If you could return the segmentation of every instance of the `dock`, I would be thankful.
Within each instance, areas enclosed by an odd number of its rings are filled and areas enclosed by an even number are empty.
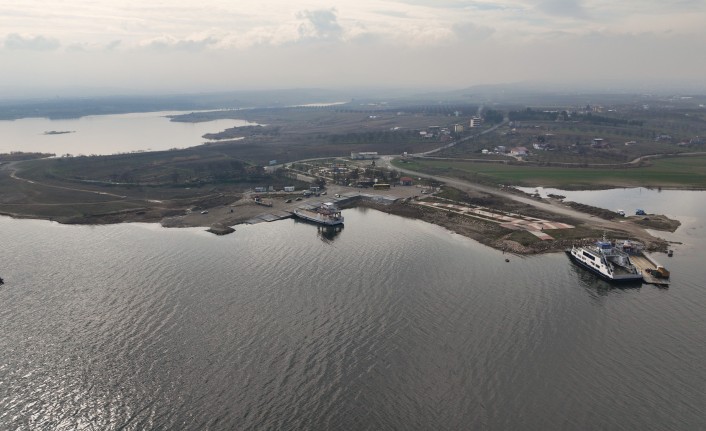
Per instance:
[[[666,287],[669,286],[669,282],[670,282],[668,278],[658,278],[647,272],[647,269],[655,270],[659,264],[652,258],[647,255],[643,254],[644,255],[630,255],[630,261],[641,271],[645,283]]]

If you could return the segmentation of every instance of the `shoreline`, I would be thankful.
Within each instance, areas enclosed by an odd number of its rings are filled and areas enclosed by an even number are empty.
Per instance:
[[[164,227],[202,227],[216,234],[230,234],[229,227],[248,222],[270,221],[287,217],[299,206],[336,198],[332,196],[369,196],[375,200],[383,199],[387,205],[371,202],[356,202],[346,206],[366,206],[388,213],[432,223],[496,249],[522,254],[532,254],[561,251],[588,238],[599,238],[603,232],[635,239],[654,250],[666,250],[667,242],[650,234],[647,229],[674,231],[680,223],[650,215],[650,221],[628,218],[614,221],[615,213],[605,209],[568,203],[552,198],[537,198],[521,190],[508,187],[500,189],[457,178],[431,176],[432,180],[444,185],[428,195],[429,186],[395,186],[385,190],[328,185],[328,197],[303,197],[302,191],[268,193],[263,196],[274,205],[266,208],[255,201],[256,194],[228,185],[194,189],[166,189],[118,188],[107,192],[90,184],[76,185],[64,182],[44,181],[17,176],[16,161],[0,165],[0,178],[5,179],[4,202],[0,204],[0,214],[15,218],[50,220],[65,224],[96,225],[122,223],[158,223]],[[471,214],[466,209],[471,207],[497,213],[489,218]],[[552,230],[551,223],[571,225],[573,228],[541,232],[546,228]],[[535,222],[534,218],[548,224],[530,229],[525,225]],[[457,204],[458,208],[450,210],[435,205]]]
[[[413,201],[408,198],[402,198],[393,203],[383,204],[349,195],[350,201],[343,208],[365,207],[397,216],[419,220],[436,225],[495,249],[519,255],[529,255],[560,252],[574,245],[590,243],[607,231],[612,235],[634,239],[643,243],[649,251],[666,251],[669,244],[666,240],[651,235],[646,229],[675,231],[680,223],[662,216],[649,215],[656,225],[643,226],[637,218],[622,220],[618,223],[592,215],[583,207],[581,212],[592,219],[588,222],[569,218],[574,228],[546,232],[554,238],[549,241],[536,240],[528,243],[523,241],[532,236],[509,230],[491,222],[452,213],[419,202],[433,202],[439,199],[432,196]],[[278,204],[275,208],[260,206],[245,196],[233,202],[210,207],[203,214],[198,207],[192,210],[172,208],[137,208],[76,218],[44,217],[37,215],[11,213],[6,211],[0,211],[0,215],[18,219],[30,219],[54,221],[63,224],[73,224],[90,226],[123,223],[156,223],[165,228],[201,228],[215,235],[226,235],[235,231],[238,226],[258,217],[273,212],[292,212]],[[507,202],[504,208],[493,208],[494,211],[510,213],[514,208]],[[311,202],[310,198],[290,205],[289,209]],[[568,219],[555,212],[553,219]],[[567,206],[558,200],[553,205]],[[294,217],[281,215],[278,219]],[[316,200],[326,200],[324,196]],[[595,208],[598,212],[606,210]]]

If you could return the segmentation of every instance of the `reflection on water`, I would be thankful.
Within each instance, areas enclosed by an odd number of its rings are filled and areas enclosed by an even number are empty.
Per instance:
[[[227,128],[245,126],[255,124],[242,120],[217,120],[200,123],[171,122],[167,116],[184,112],[163,111],[157,112],[89,116],[73,119],[26,118],[13,121],[0,121],[0,154],[15,151],[53,153],[58,155],[69,154],[100,155],[144,151],[168,150],[174,148],[184,148],[199,145],[207,141],[202,135],[221,131]],[[45,134],[46,131],[72,131],[72,133],[54,134]]]
[[[675,255],[672,288],[667,291],[646,285],[638,289],[617,289],[575,266],[564,253],[505,260],[506,255],[433,225],[369,210],[344,210],[346,228],[331,230],[289,219],[240,227],[233,234],[218,238],[200,229],[163,229],[155,225],[65,226],[43,221],[0,219],[0,272],[6,283],[0,290],[0,429],[512,429],[619,430],[706,429],[703,359],[706,355],[702,243],[697,255]]]
[[[294,222],[301,225],[310,226],[312,231],[315,229],[318,237],[325,243],[331,243],[340,235],[344,228],[344,225],[342,224],[334,226],[326,226],[309,221],[297,218],[293,218]]]
[[[317,233],[321,240],[328,243],[332,242],[343,230],[343,225],[336,226],[317,226]]]
[[[600,296],[607,296],[614,290],[625,291],[634,290],[638,290],[643,287],[643,283],[640,281],[636,281],[616,283],[607,282],[591,272],[572,263],[573,268],[572,272],[574,272],[581,286],[588,292],[591,297]]]

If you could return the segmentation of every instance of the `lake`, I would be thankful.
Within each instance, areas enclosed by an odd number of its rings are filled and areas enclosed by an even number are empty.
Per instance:
[[[671,258],[658,254],[673,274],[668,290],[649,285],[617,289],[570,263],[563,253],[522,258],[505,254],[433,225],[365,209],[343,210],[347,225],[338,232],[321,231],[317,226],[292,220],[237,226],[234,234],[218,237],[197,229],[164,229],[157,225],[66,226],[44,221],[0,218],[0,274],[7,284],[0,286],[0,429],[377,429],[530,429],[693,430],[706,428],[706,336],[705,201],[703,192],[688,192],[687,199],[701,203],[698,210],[683,215],[679,205],[669,205],[675,216],[691,220],[673,235],[686,239]],[[660,196],[666,202],[682,197],[681,192],[663,191]]]
[[[217,120],[199,123],[172,122],[166,116],[191,112],[166,111],[156,112],[87,116],[75,119],[52,120],[45,118],[27,118],[11,121],[0,121],[0,153],[8,153],[14,151],[80,155],[102,155],[140,151],[153,151],[192,147],[209,141],[201,137],[207,133],[216,133],[228,128],[257,124],[241,120]],[[72,133],[44,134],[51,131]]]
[[[642,209],[649,214],[662,214],[674,219],[679,220],[683,225],[674,233],[651,231],[656,235],[680,244],[673,245],[674,250],[681,250],[688,255],[693,255],[698,248],[698,244],[706,241],[706,227],[704,220],[706,213],[706,192],[700,191],[678,190],[666,190],[641,188],[632,188],[601,190],[569,191],[550,188],[532,188],[518,187],[518,189],[532,193],[536,190],[545,197],[549,194],[565,196],[567,201],[574,201],[593,206],[617,211],[622,208],[628,216],[633,215],[637,209]]]

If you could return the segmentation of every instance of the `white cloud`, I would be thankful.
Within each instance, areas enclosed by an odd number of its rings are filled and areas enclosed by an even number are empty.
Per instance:
[[[314,38],[312,39],[332,40],[339,39],[344,31],[338,22],[336,14],[337,12],[335,8],[323,9],[311,11],[307,10],[298,13],[297,17],[305,21],[299,27],[299,34],[305,39]]]
[[[581,0],[542,0],[537,7],[538,9],[551,15],[555,15],[581,19],[587,18],[587,13],[583,5]]]
[[[201,51],[218,44],[218,40],[211,36],[195,37],[189,37],[182,39],[178,39],[172,36],[164,36],[164,35],[145,40],[140,42],[140,46],[151,49],[160,50],[167,50],[172,49],[182,51]]]
[[[12,33],[6,36],[4,43],[5,48],[13,50],[53,51],[61,46],[60,42],[53,38],[40,35],[32,36],[24,36],[16,33]]]
[[[0,10],[0,56],[14,68],[0,69],[0,81],[32,84],[30,80],[50,82],[119,81],[163,85],[167,74],[173,85],[234,85],[239,82],[279,85],[313,85],[375,82],[401,86],[426,82],[462,85],[503,80],[525,80],[557,75],[589,78],[603,72],[629,77],[636,64],[647,65],[656,57],[664,57],[677,64],[691,64],[689,70],[678,69],[672,73],[698,77],[698,70],[706,70],[706,60],[698,55],[706,38],[706,3],[701,0],[541,0],[534,2],[523,0],[341,0],[334,2],[319,0],[157,0],[149,1],[65,0],[56,6],[43,0],[3,0]],[[664,67],[644,67],[642,74],[664,74]],[[590,69],[595,62],[604,64],[599,70]]]

